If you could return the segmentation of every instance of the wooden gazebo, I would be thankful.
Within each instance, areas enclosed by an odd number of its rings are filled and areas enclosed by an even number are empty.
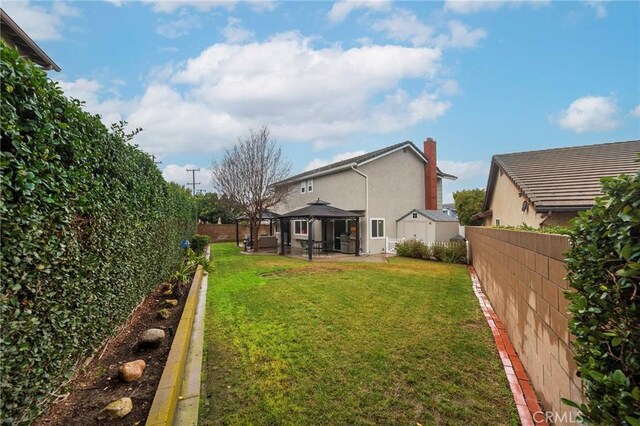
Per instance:
[[[356,222],[355,237],[355,256],[360,256],[360,218],[362,214],[330,206],[330,203],[319,199],[302,208],[283,214],[279,216],[281,234],[280,241],[280,254],[284,256],[285,250],[285,240],[283,236],[283,231],[285,228],[285,222],[294,219],[307,219],[307,243],[308,259],[311,261],[313,257],[313,249],[314,245],[313,234],[313,223],[319,220],[325,223],[330,220],[341,219],[352,219]]]
[[[269,221],[269,235],[273,237],[273,222],[279,220],[277,219],[281,216],[276,213],[272,212],[268,210],[264,210],[262,216],[262,221],[264,222]],[[236,218],[235,220],[236,226],[236,240],[238,246],[240,242],[239,231],[239,222],[249,220],[248,216],[244,215]],[[254,243],[253,229],[252,226],[249,226],[250,232],[250,240],[252,247]]]

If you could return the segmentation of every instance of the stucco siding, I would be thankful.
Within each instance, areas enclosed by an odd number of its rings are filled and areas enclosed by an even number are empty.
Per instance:
[[[492,226],[496,226],[498,218],[501,225],[517,226],[523,224],[535,227],[539,226],[539,220],[536,216],[535,211],[530,205],[527,212],[522,211],[522,204],[525,199],[518,196],[519,191],[509,178],[506,173],[498,172],[498,176],[493,191],[490,208],[493,211],[492,216],[485,220],[485,225]]]
[[[459,222],[436,222],[435,227],[436,232],[435,239],[437,241],[448,241],[455,236],[458,235],[459,227]]]
[[[537,212],[534,205],[530,205],[527,211],[523,213],[521,209],[524,198],[518,196],[519,190],[509,178],[506,173],[499,173],[493,192],[490,208],[493,211],[492,216],[485,219],[484,226],[497,226],[496,220],[500,219],[500,225],[518,226],[524,224],[534,227],[567,226],[570,220],[576,216],[578,212],[553,212],[546,220],[547,212]]]
[[[363,165],[358,169],[369,177],[369,218],[385,218],[385,237],[396,238],[396,220],[409,211],[415,208],[424,208],[425,199],[424,188],[424,162],[420,159],[409,149],[401,149],[369,163]],[[379,253],[384,250],[385,239],[370,239],[368,250],[372,253]],[[367,237],[371,236],[368,224],[364,228]]]

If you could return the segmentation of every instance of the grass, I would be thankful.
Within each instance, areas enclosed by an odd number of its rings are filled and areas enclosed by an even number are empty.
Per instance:
[[[452,424],[519,424],[517,412],[489,330],[471,288],[470,278],[464,266],[393,257],[389,263],[313,263],[275,256],[242,256],[232,243],[212,245],[216,270],[209,277],[200,424]]]

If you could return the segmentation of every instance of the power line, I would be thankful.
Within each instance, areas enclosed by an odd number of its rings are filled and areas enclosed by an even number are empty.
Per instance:
[[[200,185],[201,183],[195,181],[195,172],[200,171],[200,169],[199,168],[196,168],[192,169],[185,169],[189,172],[192,172],[192,182],[187,185],[192,185],[192,193],[195,197],[196,191],[196,185]]]

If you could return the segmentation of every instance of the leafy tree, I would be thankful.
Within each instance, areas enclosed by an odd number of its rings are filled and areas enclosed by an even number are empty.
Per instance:
[[[458,191],[453,194],[455,205],[460,223],[463,225],[474,225],[478,224],[478,221],[471,221],[470,218],[477,213],[481,213],[485,196],[485,190],[480,188],[475,189],[471,189]]]
[[[290,186],[273,186],[277,182],[283,180],[290,174],[291,164],[283,157],[282,152],[270,135],[268,127],[263,126],[257,130],[251,130],[248,136],[239,139],[237,144],[225,150],[222,159],[213,162],[213,184],[218,191],[239,206],[249,219],[252,230],[252,235],[258,236],[264,210],[272,207],[284,201],[290,192]],[[254,250],[258,249],[256,244],[253,244]]]
[[[198,218],[201,222],[208,223],[217,223],[220,218],[221,222],[226,224],[233,223],[236,217],[242,214],[242,210],[235,202],[225,195],[220,196],[216,193],[212,192],[211,193],[199,194],[196,195],[196,199],[198,207]]]

